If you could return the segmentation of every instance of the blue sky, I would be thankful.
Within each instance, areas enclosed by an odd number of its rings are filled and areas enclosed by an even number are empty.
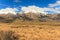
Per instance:
[[[42,11],[47,12],[51,13],[49,12],[56,13],[60,13],[59,10],[60,12],[60,1],[58,0],[0,0],[0,11],[2,9],[6,9],[6,11],[8,7],[8,9],[11,8],[9,9],[13,8],[11,9],[16,8],[20,11],[20,10],[25,11],[27,11],[24,9],[27,9],[32,10],[30,9],[28,8],[32,8],[31,7],[35,10],[33,11],[36,11],[35,8],[40,10],[41,8],[42,10]],[[32,6],[33,5],[35,6]],[[44,9],[44,10],[43,11],[43,9]]]
[[[56,0],[18,0],[16,3],[16,0],[0,0],[0,8],[13,7],[11,8],[16,7],[24,6],[35,5],[41,7],[47,7],[48,5],[48,4],[52,3],[52,4],[56,2]]]

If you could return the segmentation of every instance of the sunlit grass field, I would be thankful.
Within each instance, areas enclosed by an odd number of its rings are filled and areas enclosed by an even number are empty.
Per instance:
[[[60,40],[60,22],[40,22],[26,21],[22,21],[16,20],[18,21],[15,21],[11,23],[0,23],[0,31],[2,31],[4,32],[0,32],[0,39],[2,40],[7,39],[5,40]],[[15,34],[12,35],[15,35],[13,36],[9,34],[6,33],[9,33],[9,31]],[[9,35],[11,36],[6,37],[6,34]],[[2,36],[1,34],[2,33]],[[4,37],[3,38],[3,36],[4,36]],[[10,38],[10,37],[11,37],[12,38]],[[9,39],[8,39],[8,38],[9,38]]]

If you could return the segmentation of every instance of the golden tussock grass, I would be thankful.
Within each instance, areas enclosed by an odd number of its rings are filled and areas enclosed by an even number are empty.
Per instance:
[[[33,22],[29,21],[31,22],[25,21],[18,21],[20,22],[16,21],[12,23],[0,23],[0,40],[60,40],[60,22],[35,22],[31,21]]]

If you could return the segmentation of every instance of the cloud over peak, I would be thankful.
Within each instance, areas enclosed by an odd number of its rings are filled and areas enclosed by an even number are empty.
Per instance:
[[[20,14],[22,12],[29,13],[27,12],[39,13],[45,14],[50,13],[60,13],[60,1],[55,1],[57,2],[53,4],[49,4],[48,7],[46,7],[42,8],[34,5],[29,6],[25,7],[27,6],[22,6],[22,7],[18,9],[19,8],[10,8],[0,9],[0,14],[5,14],[9,13],[16,14],[16,13],[19,9]],[[14,0],[17,1],[19,0]],[[20,12],[20,10],[21,10],[21,11]]]
[[[26,13],[30,12],[37,13],[46,13],[44,9],[45,8],[41,8],[37,6],[33,5],[34,6],[22,7],[21,6],[21,10]]]
[[[13,8],[6,8],[4,9],[0,9],[0,14],[8,14],[9,13],[16,14],[16,11],[19,9]]]

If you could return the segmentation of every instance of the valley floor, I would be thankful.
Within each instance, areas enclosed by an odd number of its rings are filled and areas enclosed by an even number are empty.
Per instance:
[[[0,31],[7,32],[5,31],[11,31],[15,32],[15,38],[12,40],[60,40],[60,22],[15,22],[11,23],[0,23]],[[18,39],[16,39],[16,35],[18,35]],[[2,36],[2,39],[1,40],[4,38]],[[10,40],[9,38],[8,40]],[[0,33],[1,35],[1,32]],[[1,36],[0,35],[0,37],[1,37]],[[11,37],[11,39],[12,39],[12,38]]]

